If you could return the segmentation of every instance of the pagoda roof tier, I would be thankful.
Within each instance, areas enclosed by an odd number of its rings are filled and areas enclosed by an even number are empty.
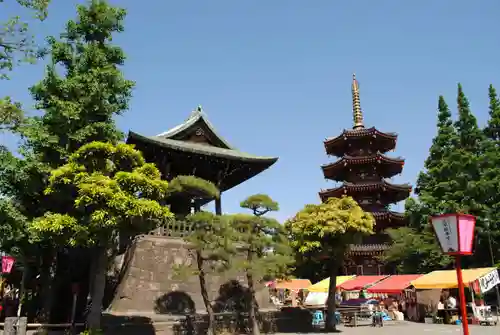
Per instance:
[[[388,244],[382,243],[384,244],[353,244],[349,246],[347,253],[347,255],[375,255],[380,254],[389,249],[392,247]]]
[[[343,156],[347,152],[349,151],[349,146],[356,142],[365,142],[370,139],[374,143],[370,146],[375,149],[373,151],[387,152],[394,149],[396,145],[397,137],[397,133],[385,133],[378,130],[374,127],[369,128],[360,128],[344,130],[341,135],[333,138],[327,138],[324,142],[325,149],[327,154],[339,157]]]
[[[371,212],[371,213],[377,221],[388,220],[406,220],[406,216],[402,213],[390,211],[385,211],[387,212]]]
[[[380,175],[384,178],[389,178],[402,172],[405,160],[399,157],[395,158],[391,158],[379,152],[377,154],[366,156],[353,156],[345,155],[340,159],[333,163],[323,165],[322,168],[325,178],[337,181],[341,181],[348,180],[349,171],[348,169],[358,166],[368,165],[372,165],[378,169]]]
[[[393,184],[384,180],[379,182],[357,183],[344,182],[341,186],[333,189],[322,190],[319,194],[322,200],[325,201],[329,198],[333,197],[338,198],[344,195],[356,197],[356,195],[367,194],[377,192],[384,193],[389,203],[395,203],[403,200],[409,197],[412,187],[410,184]]]

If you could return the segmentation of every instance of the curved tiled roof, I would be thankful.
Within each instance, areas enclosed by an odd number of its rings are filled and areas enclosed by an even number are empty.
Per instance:
[[[325,145],[328,144],[332,144],[337,141],[342,140],[346,138],[353,138],[360,137],[371,136],[375,135],[390,139],[397,140],[397,134],[393,132],[386,133],[378,130],[374,126],[369,128],[348,129],[344,129],[342,133],[339,136],[328,138],[324,141]]]
[[[384,180],[380,182],[360,183],[356,183],[344,182],[340,187],[324,190],[319,193],[322,200],[323,199],[333,197],[339,197],[345,194],[347,195],[352,192],[370,192],[374,191],[381,190],[385,192],[391,191],[392,192],[404,192],[404,198],[397,201],[403,200],[407,198],[413,187],[409,184],[393,184],[385,180]]]
[[[266,163],[270,165],[274,164],[279,159],[275,157],[256,156],[233,149],[222,148],[191,142],[176,140],[158,136],[144,136],[130,131],[128,136],[132,139],[176,150],[198,154],[218,157],[235,160],[251,162],[259,162]]]
[[[218,142],[219,142],[220,146],[226,149],[237,150],[232,146],[218,133],[213,125],[208,119],[206,115],[202,110],[201,106],[198,106],[196,110],[192,111],[187,120],[183,123],[174,127],[167,131],[157,135],[154,137],[158,137],[167,139],[171,139],[192,127],[199,122],[203,123],[206,127],[213,135]]]
[[[351,165],[360,165],[369,164],[384,163],[384,166],[392,165],[392,169],[388,170],[389,174],[388,174],[383,177],[391,177],[401,172],[403,168],[404,163],[404,159],[399,157],[393,158],[387,156],[379,152],[377,154],[366,156],[344,156],[340,159],[332,163],[322,165],[323,175],[327,178],[336,180],[341,181],[343,169]]]

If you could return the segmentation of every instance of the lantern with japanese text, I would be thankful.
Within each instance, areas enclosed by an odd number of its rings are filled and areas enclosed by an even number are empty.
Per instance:
[[[455,257],[456,270],[457,276],[457,283],[460,299],[460,311],[463,330],[463,335],[469,335],[469,331],[466,307],[466,301],[465,297],[461,263],[461,255],[472,255],[475,225],[476,221],[474,216],[465,214],[457,214],[447,214],[436,216],[431,218],[431,222],[435,233],[441,248],[444,253]]]
[[[2,273],[10,273],[14,264],[15,261],[14,257],[10,256],[2,256]]]
[[[446,254],[451,255],[471,255],[473,247],[474,233],[475,225],[476,221],[474,216],[465,214],[445,214],[437,216],[431,218],[431,222],[442,251]]]

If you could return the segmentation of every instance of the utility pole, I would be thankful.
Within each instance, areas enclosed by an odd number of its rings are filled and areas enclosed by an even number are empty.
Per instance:
[[[496,269],[494,255],[492,246],[491,233],[490,225],[490,221],[487,217],[485,220],[487,230],[488,238],[489,249],[490,253],[491,261],[492,266],[495,267],[496,271],[498,271],[498,269]],[[496,291],[497,299],[497,305],[498,303],[497,310],[497,316],[498,314],[498,308],[500,308],[500,291],[498,283],[495,287]]]

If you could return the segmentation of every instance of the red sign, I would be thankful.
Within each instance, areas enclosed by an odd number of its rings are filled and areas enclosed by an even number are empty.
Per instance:
[[[15,260],[14,257],[10,256],[3,256],[2,259],[2,273],[10,273],[14,264]]]

